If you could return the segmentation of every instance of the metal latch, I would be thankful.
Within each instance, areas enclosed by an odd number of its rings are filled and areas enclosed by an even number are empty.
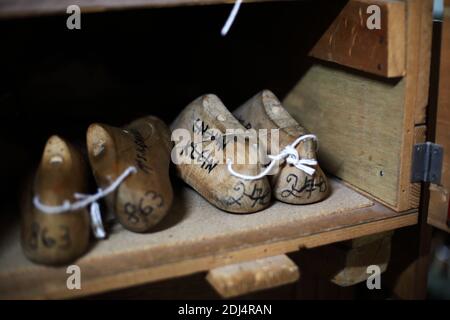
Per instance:
[[[412,182],[430,182],[436,184],[440,184],[442,170],[443,160],[443,146],[429,142],[425,143],[415,144],[414,146],[412,164]]]

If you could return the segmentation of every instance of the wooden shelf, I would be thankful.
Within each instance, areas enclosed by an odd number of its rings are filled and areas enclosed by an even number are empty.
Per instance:
[[[81,290],[67,290],[66,285],[67,275],[65,267],[54,268],[41,266],[29,262],[22,253],[19,241],[19,226],[17,222],[8,228],[6,221],[2,223],[5,231],[0,239],[0,298],[67,298],[88,295],[174,277],[186,275],[233,263],[297,251],[302,248],[310,248],[411,225],[417,223],[417,210],[400,213],[395,212],[359,194],[338,181],[331,180],[332,194],[326,201],[306,206],[294,206],[278,202],[273,203],[271,207],[255,214],[243,215],[228,214],[213,207],[194,191],[188,188],[177,189],[177,200],[171,213],[158,229],[149,234],[138,234],[132,233],[117,226],[107,240],[97,242],[85,256],[75,262],[81,269]]]
[[[9,17],[14,17],[35,16],[53,14],[66,14],[67,7],[71,5],[78,5],[82,12],[98,12],[110,10],[135,9],[140,8],[163,7],[169,7],[195,5],[228,4],[234,3],[234,0],[28,0],[24,1],[10,0],[2,0],[0,3],[0,18]],[[245,0],[245,2],[265,2],[271,0]]]

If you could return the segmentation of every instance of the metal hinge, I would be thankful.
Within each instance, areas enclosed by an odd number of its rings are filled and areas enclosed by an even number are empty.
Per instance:
[[[436,184],[440,184],[442,170],[443,160],[443,147],[439,145],[429,142],[424,143],[416,144],[414,146],[412,164],[412,182],[430,182]]]

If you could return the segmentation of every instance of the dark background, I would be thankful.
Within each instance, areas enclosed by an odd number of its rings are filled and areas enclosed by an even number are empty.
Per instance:
[[[70,30],[65,26],[68,15],[0,20],[0,108],[2,122],[0,136],[3,194],[17,198],[24,181],[34,170],[46,141],[53,134],[58,134],[76,144],[84,145],[86,127],[92,122],[101,122],[121,126],[140,116],[150,114],[159,116],[169,124],[187,104],[202,94],[209,93],[217,94],[231,111],[262,89],[269,88],[282,99],[295,84],[310,64],[307,53],[344,5],[346,1],[321,1],[305,0],[294,2],[243,4],[234,24],[226,37],[220,36],[220,31],[232,7],[228,5],[199,6],[81,14],[81,30]]]

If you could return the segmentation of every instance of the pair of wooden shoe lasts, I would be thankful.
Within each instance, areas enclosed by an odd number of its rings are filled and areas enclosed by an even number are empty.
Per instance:
[[[172,137],[176,144],[172,153],[172,159],[175,163],[179,176],[212,204],[225,211],[236,213],[250,213],[265,209],[270,203],[271,195],[281,201],[292,204],[308,204],[320,201],[327,197],[330,192],[327,178],[317,163],[316,153],[317,143],[314,135],[310,135],[292,118],[272,92],[264,90],[252,98],[231,114],[216,95],[206,95],[198,98],[185,108],[172,125]],[[237,150],[243,150],[248,153],[252,145],[248,140],[236,139],[236,135],[227,135],[230,129],[240,133],[248,129],[267,129],[267,138],[259,141],[256,148],[266,150],[269,157],[271,169],[258,162],[230,163],[228,156]],[[190,144],[177,143],[176,129],[183,129],[191,133]],[[271,129],[278,133],[278,151],[271,149]],[[234,154],[234,160],[240,156]],[[244,158],[249,159],[249,153]],[[280,152],[274,156],[270,154]],[[229,143],[231,139],[235,143]],[[196,135],[201,137],[196,139]],[[217,152],[219,148],[222,152]]]
[[[101,124],[92,124],[87,130],[87,146],[90,165],[99,188],[99,193],[104,196],[107,209],[116,215],[117,219],[125,228],[135,232],[147,232],[165,216],[172,204],[173,193],[169,177],[169,169],[171,144],[169,128],[160,120],[154,117],[146,117],[135,121],[123,128],[119,128]],[[89,213],[91,196],[83,196],[87,191],[87,168],[79,150],[58,136],[53,136],[47,141],[42,157],[23,211],[21,243],[25,254],[30,260],[39,263],[55,265],[70,263],[87,251],[89,245],[91,218]]]

